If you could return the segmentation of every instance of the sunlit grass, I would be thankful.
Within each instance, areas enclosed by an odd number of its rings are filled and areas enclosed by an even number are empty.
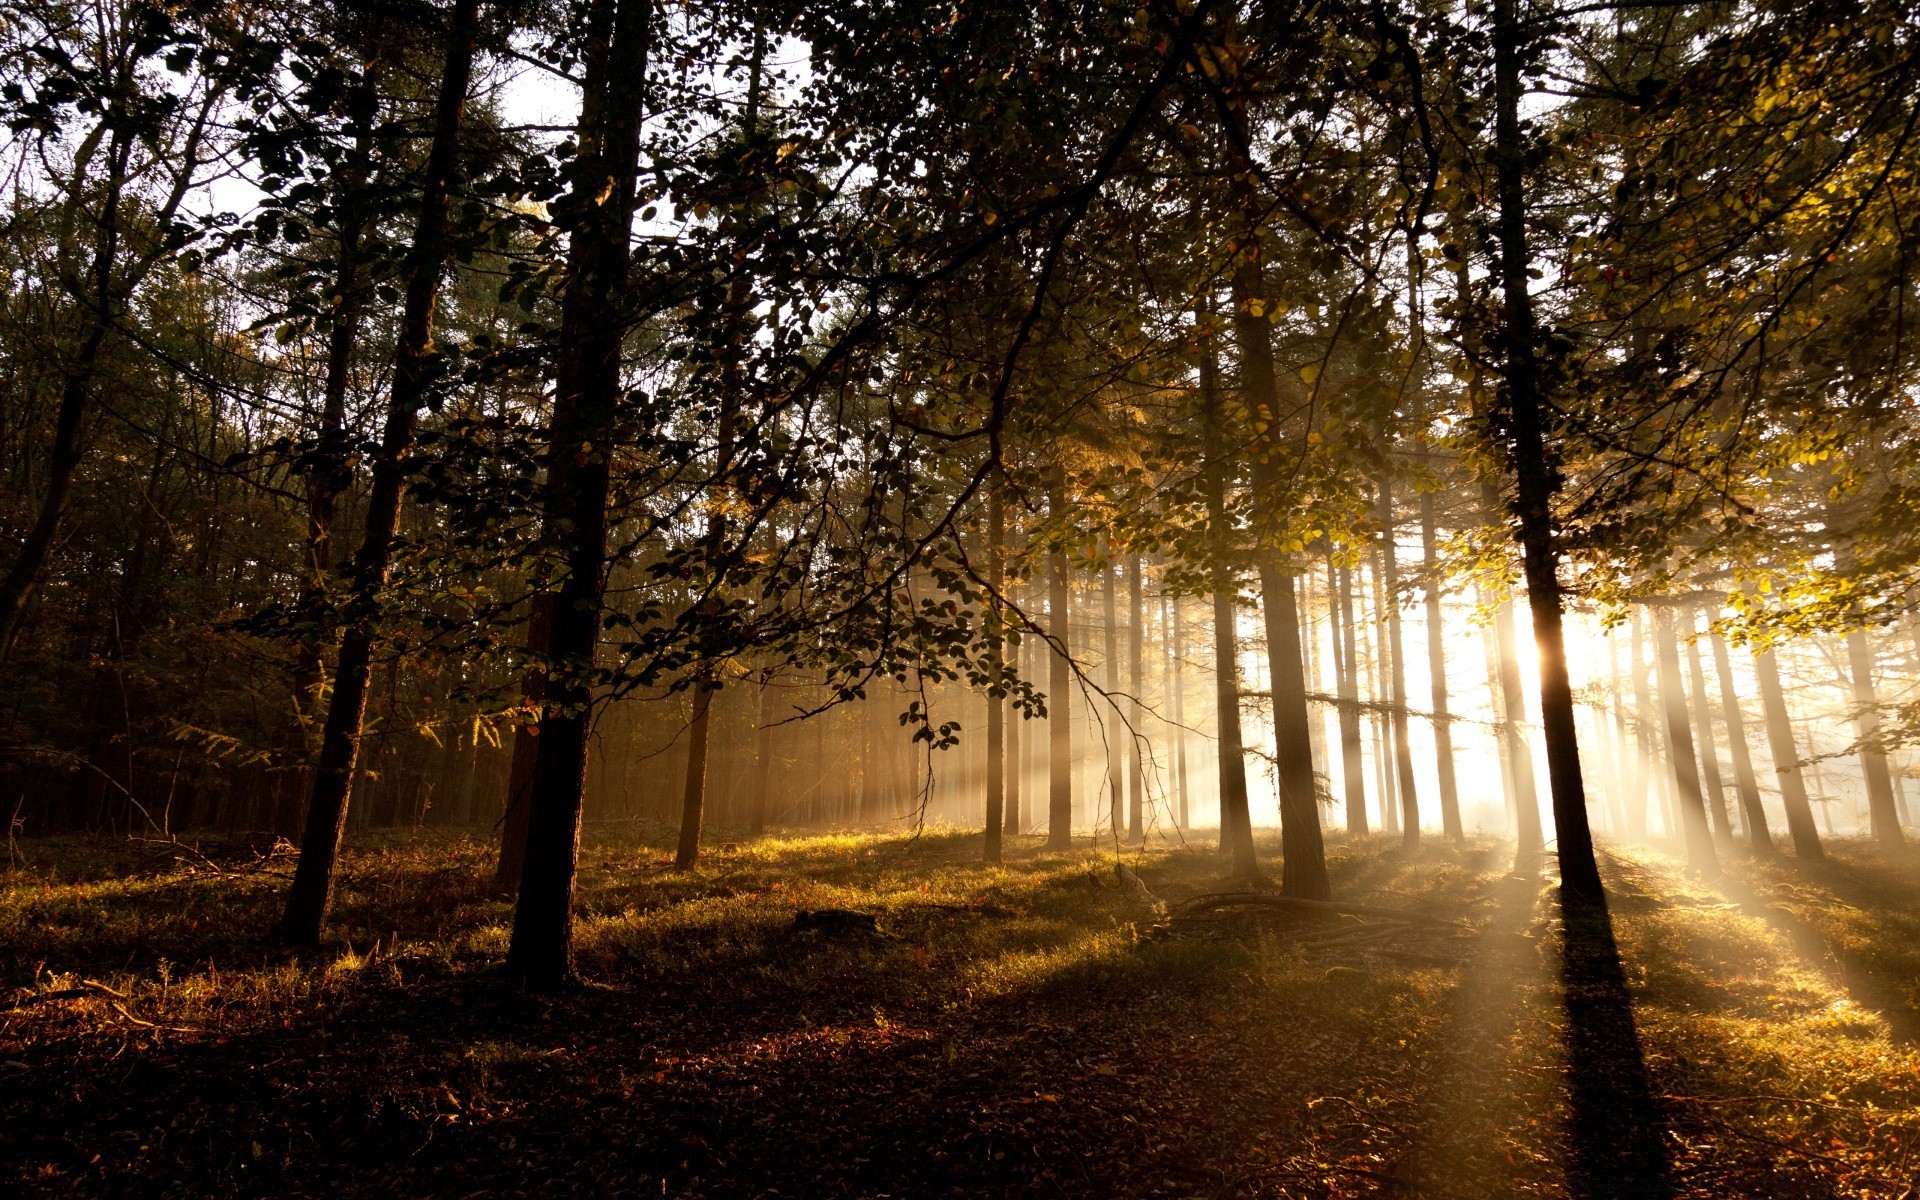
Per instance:
[[[37,1145],[54,1182],[106,1181],[133,1167],[66,1097],[98,1096],[103,1063],[206,1062],[204,1082],[148,1081],[169,1112],[198,1102],[167,1087],[251,1087],[248,1063],[269,1060],[339,1120],[360,1121],[367,1094],[396,1130],[515,1130],[554,1095],[602,1096],[626,1109],[802,1090],[856,1143],[868,1104],[916,1109],[926,1091],[969,1084],[942,1107],[1011,1146],[1039,1104],[1076,1136],[1116,1137],[1105,1111],[1154,1132],[1137,1159],[1100,1159],[1114,1195],[1155,1171],[1195,1194],[1219,1194],[1226,1167],[1283,1190],[1311,1177],[1322,1195],[1372,1195],[1380,1178],[1421,1179],[1417,1195],[1484,1195],[1490,1169],[1504,1194],[1557,1194],[1565,1161],[1555,1130],[1564,1064],[1551,890],[1507,878],[1507,849],[1491,842],[1405,854],[1393,839],[1332,840],[1329,867],[1341,897],[1458,920],[1481,933],[1461,941],[1458,964],[1304,948],[1287,928],[1252,915],[1219,940],[1155,936],[1153,914],[1114,879],[1111,850],[1045,854],[1038,839],[1015,839],[1004,867],[982,866],[977,835],[937,828],[921,834],[784,835],[712,851],[693,872],[675,872],[663,839],[625,835],[583,849],[575,951],[588,991],[530,1008],[499,981],[513,909],[491,885],[492,848],[454,833],[353,843],[345,854],[334,941],[321,953],[289,954],[271,942],[286,862],[208,846],[207,860],[80,840],[30,843],[28,864],[0,879],[0,971],[14,998],[76,993],[0,1013],[0,1057],[18,1081],[48,1080],[28,1110],[111,1149],[96,1164],[65,1156],[68,1132]],[[1698,1195],[1781,1194],[1896,1195],[1885,1182],[1913,1174],[1920,1058],[1903,1034],[1920,947],[1912,866],[1841,846],[1828,866],[1732,859],[1725,880],[1697,881],[1656,851],[1618,850],[1607,865],[1617,935],[1652,1084],[1669,1116],[1678,1178]],[[1127,850],[1127,860],[1161,897],[1176,901],[1218,887],[1220,864],[1203,849]],[[873,914],[878,934],[796,930],[795,913],[829,907]],[[188,1190],[221,1190],[240,1178],[212,1161],[175,1166]],[[975,1182],[1044,1169],[1053,1151],[1024,1148]],[[735,1144],[728,1169],[779,1172],[786,1164]],[[325,1144],[263,1156],[295,1172]],[[209,1119],[201,1138],[242,1137],[237,1117]]]

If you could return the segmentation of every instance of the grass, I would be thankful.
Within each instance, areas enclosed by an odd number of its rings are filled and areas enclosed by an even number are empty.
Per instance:
[[[615,840],[583,850],[577,959],[592,986],[557,1000],[518,995],[499,985],[511,904],[489,888],[489,847],[453,834],[355,842],[344,859],[333,948],[294,957],[268,941],[287,865],[237,846],[187,856],[136,843],[54,839],[23,843],[24,861],[0,878],[0,985],[0,1116],[0,1189],[21,1195],[1324,1196],[1556,1196],[1591,1189],[1592,1096],[1639,1086],[1672,1195],[1909,1197],[1920,1165],[1920,868],[1849,845],[1824,864],[1732,859],[1724,880],[1695,881],[1657,850],[1612,848],[1605,864],[1631,1022],[1600,1067],[1592,1060],[1594,1003],[1570,1004],[1552,888],[1508,877],[1492,843],[1407,855],[1387,840],[1333,843],[1329,862],[1340,898],[1457,919],[1475,932],[1438,956],[1387,943],[1303,944],[1300,921],[1243,913],[1196,937],[1157,934],[1154,916],[1092,851],[1050,855],[1022,840],[1002,870],[978,866],[978,837],[937,830],[918,839],[872,834],[767,838],[676,874],[664,843]],[[1163,848],[1128,856],[1155,893],[1174,900],[1209,889],[1220,868],[1210,853]],[[832,906],[875,913],[882,937],[794,931],[795,911]]]

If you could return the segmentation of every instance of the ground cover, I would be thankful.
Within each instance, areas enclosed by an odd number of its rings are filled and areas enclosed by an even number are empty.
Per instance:
[[[1724,880],[1694,880],[1657,849],[1609,849],[1610,913],[1560,914],[1550,880],[1513,878],[1498,844],[1408,852],[1382,838],[1330,846],[1336,895],[1347,903],[1420,915],[1422,936],[1404,937],[1367,915],[1239,908],[1169,925],[1101,850],[1049,855],[1022,839],[1003,870],[979,866],[977,836],[941,832],[773,838],[715,853],[696,873],[674,873],[662,838],[606,837],[583,851],[579,961],[588,986],[558,999],[514,994],[499,984],[510,904],[489,887],[485,844],[445,832],[354,843],[344,862],[336,947],[296,957],[268,939],[286,865],[257,844],[179,848],[79,839],[25,841],[0,890],[0,1188],[26,1195],[1269,1196],[1911,1196],[1920,1158],[1920,868],[1842,844],[1828,864],[1732,859]],[[1124,853],[1146,890],[1175,910],[1218,888],[1219,863],[1203,846]],[[794,925],[798,912],[868,912],[877,924]]]

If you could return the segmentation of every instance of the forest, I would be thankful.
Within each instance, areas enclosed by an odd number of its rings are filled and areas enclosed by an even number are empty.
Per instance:
[[[1920,14],[1896,0],[826,0],[0,0],[0,1188],[16,1196],[1920,1197],[1920,458],[1920,160]]]

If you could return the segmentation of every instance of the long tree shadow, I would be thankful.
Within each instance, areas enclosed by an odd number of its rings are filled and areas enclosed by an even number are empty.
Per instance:
[[[1577,897],[1561,892],[1563,981],[1565,994],[1569,1116],[1568,1182],[1572,1195],[1597,1199],[1670,1197],[1674,1192],[1667,1150],[1667,1123],[1654,1095],[1606,900]]]

